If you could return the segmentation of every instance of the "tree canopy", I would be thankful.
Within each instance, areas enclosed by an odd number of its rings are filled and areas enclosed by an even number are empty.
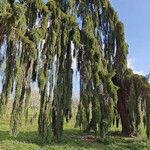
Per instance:
[[[72,62],[75,57],[77,61],[77,69],[80,75],[80,101],[79,103],[76,124],[84,131],[94,130],[95,136],[100,135],[101,138],[105,138],[109,128],[113,124],[118,124],[121,119],[122,133],[129,136],[139,134],[139,125],[143,123],[147,129],[147,137],[150,138],[150,86],[147,78],[133,73],[127,66],[128,45],[125,40],[124,26],[122,22],[118,19],[118,15],[111,5],[109,0],[50,0],[47,2],[40,0],[0,0],[0,44],[1,50],[4,49],[4,60],[6,64],[2,86],[2,92],[0,96],[0,117],[5,117],[9,95],[15,93],[10,122],[10,127],[11,135],[16,136],[22,123],[23,115],[27,124],[28,119],[29,103],[31,96],[31,87],[33,82],[37,82],[40,94],[40,103],[38,123],[38,131],[41,136],[47,140],[54,138],[59,141],[62,136],[64,119],[68,121],[72,116],[71,104],[72,100],[73,74]],[[0,59],[1,64],[3,59]]]

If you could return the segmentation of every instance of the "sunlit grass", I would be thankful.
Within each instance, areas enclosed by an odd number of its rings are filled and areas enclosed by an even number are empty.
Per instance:
[[[4,119],[0,121],[0,150],[52,150],[82,150],[86,149],[93,150],[150,150],[150,144],[146,138],[144,134],[144,128],[141,129],[141,136],[134,138],[127,138],[120,136],[120,132],[121,128],[120,126],[118,129],[114,127],[110,129],[109,136],[104,140],[95,140],[91,142],[86,142],[81,138],[87,135],[92,135],[92,133],[85,133],[81,132],[79,128],[74,128],[75,120],[75,118],[71,119],[69,123],[65,123],[64,129],[64,133],[62,137],[62,141],[60,143],[56,143],[52,141],[46,142],[38,135],[37,128],[38,130],[37,121],[37,117],[36,119],[33,123],[33,124],[28,123],[27,125],[23,124],[21,130],[19,134],[16,138],[12,137],[10,137],[9,132],[9,116]],[[32,116],[30,113],[30,117]]]

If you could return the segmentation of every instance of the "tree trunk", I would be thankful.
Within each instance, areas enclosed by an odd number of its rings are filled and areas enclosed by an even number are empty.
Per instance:
[[[125,90],[122,88],[121,87],[118,91],[118,98],[117,109],[121,119],[122,129],[122,134],[125,136],[131,136],[132,132],[131,134],[132,130],[130,124],[128,111],[126,99],[125,94],[126,96]]]

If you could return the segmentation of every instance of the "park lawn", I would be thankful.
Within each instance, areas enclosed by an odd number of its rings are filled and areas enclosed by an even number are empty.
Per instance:
[[[131,138],[127,138],[119,136],[118,131],[118,129],[113,128],[110,135],[106,139],[102,141],[98,140],[93,140],[93,138],[90,142],[89,140],[85,140],[87,136],[92,135],[92,133],[86,134],[88,133],[82,133],[78,128],[74,128],[74,120],[70,121],[70,123],[66,123],[65,126],[64,133],[62,137],[62,141],[60,143],[52,142],[54,141],[45,142],[42,138],[38,136],[37,129],[37,125],[36,120],[33,124],[23,125],[19,134],[16,138],[12,137],[10,137],[9,132],[9,117],[6,117],[8,118],[4,120],[0,120],[0,150],[83,150],[87,149],[92,150],[150,150],[150,143],[146,138],[144,134],[142,137]],[[117,134],[112,134],[112,133],[116,133]]]

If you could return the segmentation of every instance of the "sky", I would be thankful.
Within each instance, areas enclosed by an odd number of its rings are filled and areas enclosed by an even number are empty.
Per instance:
[[[128,65],[129,67],[133,69],[135,73],[137,73],[145,75],[149,73],[150,71],[150,0],[110,0],[112,5],[118,13],[119,19],[124,23],[125,29],[126,40],[129,45]]]

